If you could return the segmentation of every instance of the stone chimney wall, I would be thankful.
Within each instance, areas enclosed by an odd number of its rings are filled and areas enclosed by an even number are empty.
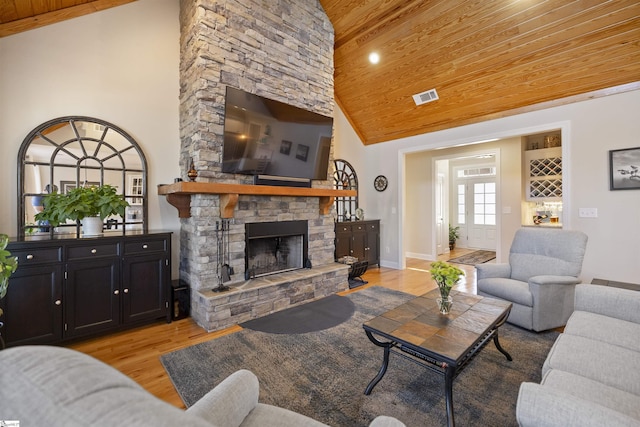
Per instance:
[[[223,2],[212,0],[181,0],[180,13],[181,34],[180,103],[181,170],[183,181],[192,161],[198,173],[196,181],[252,184],[251,176],[221,173],[225,95],[226,85],[333,117],[334,99],[333,74],[333,28],[318,0],[228,0]],[[229,262],[235,272],[232,282],[244,277],[244,223],[249,222],[305,219],[309,221],[309,258],[314,265],[332,264],[334,241],[333,215],[319,215],[319,199],[310,197],[241,196],[234,217],[231,221],[229,237]],[[219,198],[215,195],[192,195],[191,218],[181,220],[180,277],[197,290],[217,285],[218,254],[215,224],[220,221]],[[332,180],[314,182],[313,187],[332,188]],[[332,148],[328,178],[332,177],[333,155]]]

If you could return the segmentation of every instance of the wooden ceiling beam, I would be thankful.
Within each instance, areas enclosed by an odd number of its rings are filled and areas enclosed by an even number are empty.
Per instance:
[[[31,8],[33,15],[0,24],[0,37],[5,37],[19,33],[88,14],[118,6],[135,1],[137,0],[89,0],[89,1],[60,9],[51,8],[50,12],[40,13],[36,12],[42,9],[42,4],[40,8]],[[27,6],[27,0],[16,0],[23,7]],[[38,3],[42,3],[42,1],[29,0],[28,4]],[[26,9],[22,9],[22,14],[27,13]],[[6,11],[2,8],[2,17]],[[15,16],[20,16],[17,11]]]

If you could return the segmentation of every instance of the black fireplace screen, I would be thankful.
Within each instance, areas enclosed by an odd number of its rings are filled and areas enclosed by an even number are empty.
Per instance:
[[[307,221],[284,221],[280,222],[249,223],[245,225],[246,248],[245,253],[245,278],[252,278],[303,268],[307,265],[308,249],[308,228]]]

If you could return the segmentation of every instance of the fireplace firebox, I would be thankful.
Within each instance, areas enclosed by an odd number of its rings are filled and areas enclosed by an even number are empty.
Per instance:
[[[310,265],[308,258],[308,225],[306,220],[294,221],[262,222],[245,224],[245,279],[247,279],[304,268]]]

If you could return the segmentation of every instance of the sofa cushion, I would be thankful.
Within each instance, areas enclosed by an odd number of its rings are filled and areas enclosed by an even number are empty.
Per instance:
[[[266,404],[258,403],[258,405],[250,412],[241,425],[243,427],[259,427],[273,425],[277,425],[281,427],[296,427],[300,426],[309,427],[326,427],[326,425],[304,415],[281,408]]]
[[[576,286],[575,305],[575,310],[580,311],[585,311],[599,314],[636,323],[640,323],[640,292],[631,290],[612,287],[595,285],[583,284]]]
[[[640,420],[640,410],[639,399],[637,395],[623,391],[617,388],[604,385],[600,383],[581,376],[557,369],[551,369],[543,378],[541,384],[547,387],[562,391],[573,396],[589,401],[597,405],[601,405],[622,413],[630,417]]]
[[[551,349],[543,366],[543,376],[551,369],[557,369],[576,374],[615,388],[640,396],[640,358],[637,352],[618,346],[575,335],[562,334],[557,339]]]
[[[571,395],[562,391],[538,384],[525,382],[521,384],[518,396],[516,412],[517,423],[521,427],[624,427],[638,427],[638,420],[598,404]]]
[[[572,230],[562,230],[531,228],[520,228],[515,234],[510,251],[509,260],[511,267],[511,278],[526,282],[530,277],[542,275],[572,276],[577,277],[581,271],[582,263],[586,247],[587,236],[583,232]]]
[[[212,426],[200,418],[186,414],[181,410],[153,397],[132,380],[116,370],[89,356],[63,348],[44,346],[23,346],[0,351],[0,385],[0,402],[3,419],[20,420],[23,425],[42,425],[43,420],[47,420],[47,426],[111,426],[116,425],[139,426],[174,426],[178,425],[201,426]]]
[[[640,324],[614,318],[598,314],[582,311],[574,311],[567,323],[564,333],[583,337],[623,347],[640,353]]]
[[[533,307],[533,297],[529,289],[528,283],[507,278],[486,278],[478,281],[478,289],[481,289],[483,293],[518,304],[529,307]]]
[[[258,405],[259,393],[259,381],[256,375],[250,371],[243,369],[237,371],[226,378],[186,410],[187,413],[198,416],[210,422],[226,427],[239,427],[250,412]]]

